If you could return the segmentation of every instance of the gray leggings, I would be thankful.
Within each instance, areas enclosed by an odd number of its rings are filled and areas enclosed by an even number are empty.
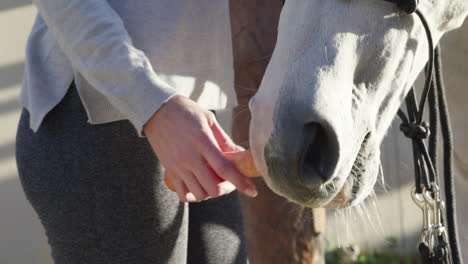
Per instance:
[[[189,263],[199,264],[247,263],[246,245],[237,193],[199,203],[189,204],[179,203],[177,195],[167,189],[162,178],[162,169],[149,144],[145,138],[139,138],[129,121],[120,121],[99,125],[90,125],[76,89],[72,85],[65,97],[46,117],[37,133],[29,129],[29,113],[23,110],[19,124],[16,145],[16,155],[19,174],[24,191],[45,229],[55,263],[66,264],[84,263],[89,264],[146,264],[167,263],[180,264]]]

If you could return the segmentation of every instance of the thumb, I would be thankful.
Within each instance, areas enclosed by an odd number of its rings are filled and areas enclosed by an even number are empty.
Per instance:
[[[213,134],[222,152],[234,152],[246,150],[244,148],[234,143],[232,140],[222,128],[215,119],[212,123],[211,128]]]

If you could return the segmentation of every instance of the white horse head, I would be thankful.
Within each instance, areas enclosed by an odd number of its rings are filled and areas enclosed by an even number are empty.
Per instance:
[[[401,103],[428,59],[428,44],[423,25],[416,15],[407,15],[398,10],[396,6],[382,0],[287,0],[280,17],[277,44],[259,90],[250,103],[252,118],[250,129],[250,143],[256,165],[270,188],[277,193],[295,202],[311,207],[329,205],[342,207],[357,203],[369,195],[375,183],[380,167],[380,144]],[[468,13],[468,0],[421,0],[419,9],[425,16],[431,28],[434,42],[438,42],[443,34],[460,26]]]

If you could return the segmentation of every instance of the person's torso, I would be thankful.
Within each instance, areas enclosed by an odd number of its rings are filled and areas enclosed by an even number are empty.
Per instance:
[[[231,31],[229,17],[229,6],[226,0],[109,0],[109,4],[122,19],[135,47],[143,51],[160,77],[179,91],[208,109],[220,109],[233,106],[235,102],[233,83]],[[30,112],[36,113],[36,117],[32,117],[31,126],[37,128],[45,114],[62,99],[70,83],[74,79],[90,118],[91,124],[123,119],[117,110],[113,111],[106,108],[111,107],[104,96],[91,87],[84,77],[75,71],[57,44],[42,18],[38,16],[28,41],[28,48],[26,56],[26,69],[20,101]]]

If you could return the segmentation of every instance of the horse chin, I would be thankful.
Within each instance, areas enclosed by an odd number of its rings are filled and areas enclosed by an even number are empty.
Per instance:
[[[353,206],[358,204],[367,198],[373,190],[380,170],[380,162],[377,154],[369,154],[366,159],[365,162],[359,163],[359,170],[355,169],[357,165],[356,160],[350,173],[346,176],[346,180],[340,189],[332,198],[327,201],[323,207],[328,208],[344,208]],[[371,153],[378,153],[378,149],[376,151]]]
[[[337,190],[334,193],[326,192],[323,193],[327,195],[318,195],[308,201],[300,203],[305,206],[314,208],[321,207],[332,209],[345,208],[354,206],[360,203],[369,196],[374,188],[378,173],[379,167],[379,163],[372,162],[369,166],[369,171],[360,175],[350,175],[346,177],[341,187],[331,186],[322,186],[321,189]],[[337,183],[339,180],[340,177],[337,177]],[[317,193],[321,192],[319,189]],[[333,186],[333,183],[329,184]]]

